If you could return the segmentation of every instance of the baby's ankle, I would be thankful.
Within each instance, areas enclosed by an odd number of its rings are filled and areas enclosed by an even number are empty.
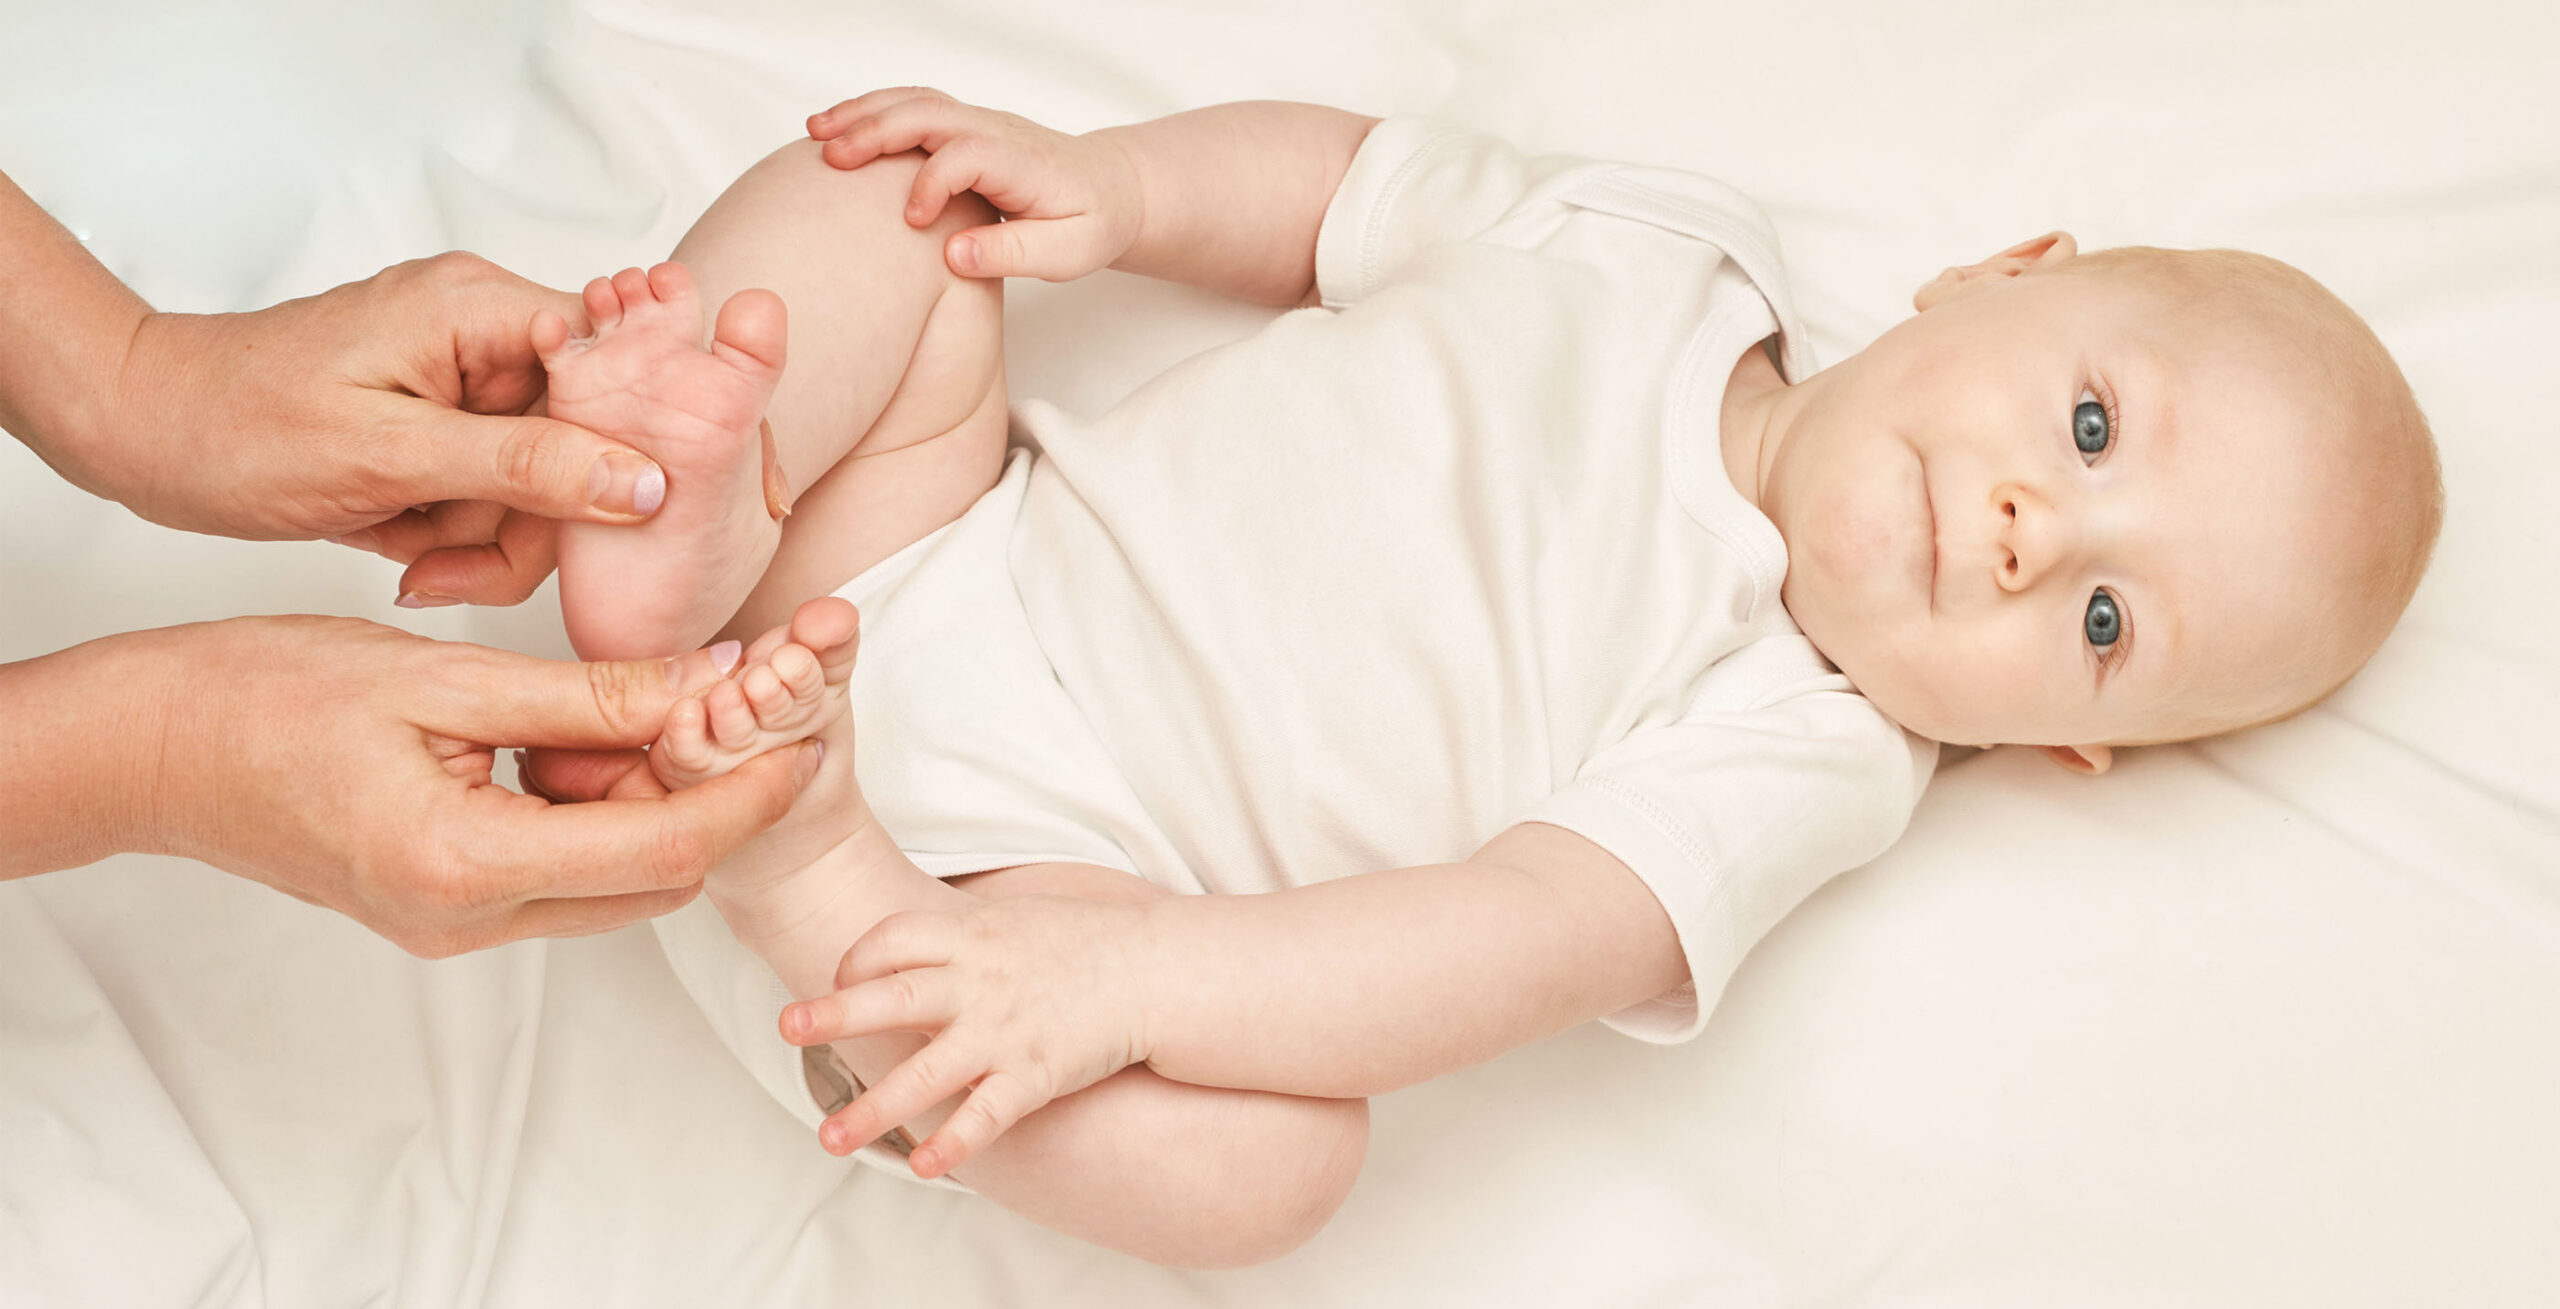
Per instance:
[[[745,852],[763,857],[732,857],[705,877],[705,893],[736,937],[752,949],[791,936],[811,923],[833,917],[844,898],[858,896],[899,866],[914,867],[866,809],[852,833],[806,858],[794,858],[796,852],[785,849]]]

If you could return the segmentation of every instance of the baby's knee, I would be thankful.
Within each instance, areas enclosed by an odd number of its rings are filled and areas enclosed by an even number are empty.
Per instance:
[[[982,197],[968,190],[951,196],[933,222],[919,228],[907,223],[904,215],[928,154],[918,149],[878,158],[851,170],[839,169],[824,161],[818,142],[803,137],[784,144],[745,173],[731,191],[750,190],[799,206],[818,206],[830,212],[830,216],[861,227],[896,228],[937,244],[957,231],[997,221],[998,211]]]
[[[1203,1270],[1248,1267],[1278,1259],[1300,1248],[1327,1225],[1349,1194],[1364,1161],[1368,1132],[1367,1101],[1272,1097],[1226,1122],[1211,1197],[1188,1207],[1188,1228],[1156,1262]]]

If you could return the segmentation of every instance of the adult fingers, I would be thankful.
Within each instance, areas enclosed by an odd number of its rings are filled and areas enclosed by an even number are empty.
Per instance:
[[[601,749],[644,746],[661,732],[666,710],[676,699],[708,687],[736,669],[742,650],[733,640],[671,659],[584,663],[547,660],[483,647],[452,645],[436,648],[430,672],[439,693],[428,700],[422,726],[459,739],[487,744]]]
[[[471,414],[424,400],[399,400],[396,421],[385,424],[390,443],[383,476],[393,502],[422,503],[457,499],[492,501],[550,519],[625,524],[645,520],[664,502],[665,473],[643,454],[576,426],[545,417]]]
[[[472,865],[489,870],[493,893],[505,900],[598,896],[685,888],[699,882],[710,868],[782,816],[816,770],[821,751],[813,742],[754,758],[727,775],[657,799],[616,799],[533,808],[491,806],[474,816],[479,820],[457,838],[460,855]]]
[[[512,605],[524,601],[557,566],[557,525],[548,519],[517,510],[506,510],[495,524],[493,541],[435,547],[416,556],[400,579],[398,604],[407,607],[425,607],[457,601],[483,605]]]
[[[487,544],[495,539],[499,525],[509,511],[504,506],[484,501],[445,501],[407,510],[373,525],[332,538],[337,542],[387,557],[406,565],[433,550],[452,546]]]
[[[789,516],[795,502],[786,473],[781,466],[770,422],[765,420],[759,422],[762,470],[762,487],[769,516],[778,523]]]
[[[526,791],[557,802],[573,803],[620,798],[652,798],[666,794],[648,769],[645,752],[634,749],[601,750],[535,749],[518,752],[519,780]],[[635,773],[650,784],[635,787]]]
[[[555,938],[596,934],[669,913],[686,906],[700,893],[700,882],[674,889],[565,899],[532,900],[517,907],[506,923],[506,940],[518,940],[536,937]]]

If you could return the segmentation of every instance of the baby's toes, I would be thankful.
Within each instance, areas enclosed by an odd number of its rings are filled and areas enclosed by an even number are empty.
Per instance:
[[[625,314],[646,310],[654,305],[655,299],[646,272],[636,267],[623,269],[612,276],[611,284],[621,303]]]
[[[612,278],[598,277],[587,284],[582,293],[582,301],[593,326],[599,329],[618,323],[623,311],[623,301]]]
[[[730,680],[716,686],[704,697],[709,717],[712,738],[723,750],[742,750],[754,742],[757,729],[755,715],[739,683]]]
[[[705,705],[700,698],[689,697],[679,701],[668,711],[660,739],[652,750],[664,756],[664,762],[683,774],[699,774],[709,769],[716,760],[710,738]]]
[[[802,604],[795,613],[790,626],[792,639],[816,654],[828,683],[847,682],[856,656],[859,638],[859,615],[854,606],[836,597],[823,597]]]
[[[789,720],[795,705],[792,694],[774,669],[766,665],[750,669],[741,679],[744,694],[760,726],[769,731],[784,731],[791,725]]]
[[[646,276],[649,287],[658,300],[680,312],[694,307],[696,288],[689,272],[683,265],[672,262],[663,262],[648,269]]]
[[[731,363],[751,364],[756,371],[770,372],[782,369],[786,361],[787,324],[784,302],[770,290],[751,289],[738,292],[722,305],[715,319],[712,351],[730,359]]]
[[[787,645],[774,655],[769,666],[785,687],[794,702],[804,706],[815,702],[825,689],[826,682],[818,658],[800,645]]]

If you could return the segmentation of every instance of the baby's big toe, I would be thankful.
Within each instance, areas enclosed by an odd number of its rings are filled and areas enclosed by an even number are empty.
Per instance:
[[[715,352],[727,353],[733,362],[748,361],[764,369],[778,372],[786,364],[787,318],[783,300],[770,290],[751,289],[738,292],[722,305],[714,324],[713,343]]]

